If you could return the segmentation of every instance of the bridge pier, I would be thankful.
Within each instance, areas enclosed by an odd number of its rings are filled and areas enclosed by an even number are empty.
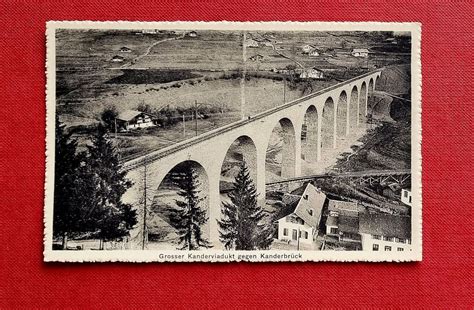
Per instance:
[[[220,169],[213,169],[212,171],[208,172],[209,176],[209,200],[208,218],[209,236],[209,240],[212,244],[214,248],[220,249],[222,246],[219,239],[219,232],[218,221],[221,217],[221,207],[222,205],[220,193]]]

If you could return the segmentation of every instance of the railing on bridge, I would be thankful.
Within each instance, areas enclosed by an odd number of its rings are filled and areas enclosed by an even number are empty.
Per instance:
[[[331,86],[295,100],[257,114],[248,119],[240,120],[199,135],[190,139],[177,143],[165,148],[155,151],[153,151],[145,155],[140,155],[139,157],[128,160],[123,163],[123,170],[128,171],[152,161],[162,158],[201,142],[249,123],[255,122],[267,116],[298,104],[309,99],[316,97],[345,85],[384,70],[381,67],[380,69],[366,73],[343,82]]]
[[[402,169],[400,170],[375,170],[351,172],[339,173],[328,173],[313,175],[290,178],[288,179],[266,183],[267,188],[274,189],[278,189],[287,188],[291,185],[301,184],[319,179],[335,178],[344,179],[350,179],[358,181],[359,184],[367,184],[371,185],[377,183],[389,183],[387,182],[396,183],[402,185],[406,184],[411,178],[411,169]]]

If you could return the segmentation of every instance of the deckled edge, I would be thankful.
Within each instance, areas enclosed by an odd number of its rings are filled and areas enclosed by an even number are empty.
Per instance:
[[[201,21],[165,21],[161,22],[117,21],[47,21],[46,27],[46,139],[46,159],[44,213],[44,244],[43,257],[45,262],[73,262],[77,263],[88,262],[177,262],[245,262],[250,261],[245,259],[223,260],[210,259],[192,260],[160,259],[152,256],[169,251],[99,251],[52,251],[53,204],[54,200],[54,158],[55,112],[56,108],[55,97],[56,66],[55,61],[55,30],[60,28],[77,29],[142,29],[153,28],[213,30],[220,26],[226,28],[218,30],[281,30],[272,27],[295,26],[297,31],[393,31],[395,26],[412,27],[412,29],[405,29],[401,31],[410,31],[412,40],[411,63],[411,84],[412,88],[411,123],[411,140],[412,150],[411,159],[412,181],[412,194],[414,198],[412,206],[412,241],[413,249],[409,254],[405,251],[403,256],[393,253],[387,258],[374,256],[372,252],[354,251],[332,251],[315,258],[278,260],[249,260],[253,262],[406,262],[422,261],[422,128],[422,110],[421,95],[422,87],[421,54],[421,22],[313,22],[285,21],[246,22],[218,21],[209,22]],[[268,253],[267,251],[227,251],[236,254],[253,254]],[[283,254],[298,253],[306,254],[310,251],[277,251]],[[196,251],[195,254],[212,254],[213,251]],[[324,258],[329,255],[335,255],[336,257]],[[371,26],[377,29],[363,29]],[[338,257],[341,252],[345,257]],[[308,27],[319,27],[318,30]]]

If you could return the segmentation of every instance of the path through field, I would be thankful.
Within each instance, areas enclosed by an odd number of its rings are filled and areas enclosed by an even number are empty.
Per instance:
[[[161,40],[155,42],[150,45],[143,54],[139,55],[133,59],[132,58],[131,62],[125,64],[120,67],[121,68],[126,68],[136,63],[142,58],[149,55],[149,54],[154,47],[159,44],[165,42],[169,41],[182,39],[184,38],[186,34],[184,32],[182,35],[178,37],[174,37]]]

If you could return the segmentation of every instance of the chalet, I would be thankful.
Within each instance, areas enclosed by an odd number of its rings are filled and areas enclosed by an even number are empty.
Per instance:
[[[250,57],[249,60],[257,62],[255,61],[263,61],[264,57],[264,56],[260,54],[256,54],[256,55]]]
[[[362,250],[367,251],[411,251],[411,217],[379,213],[374,214],[368,213],[362,213],[359,217],[359,232],[362,242]]]
[[[322,79],[324,78],[324,74],[322,70],[318,69],[313,67],[314,68],[309,68],[304,70],[300,75],[299,77],[303,79]]]
[[[245,47],[256,48],[260,47],[259,46],[259,42],[257,40],[250,38],[245,41]]]
[[[357,49],[353,49],[351,53],[352,56],[357,57],[368,57],[369,52],[368,49],[363,48],[359,48]]]
[[[123,47],[121,47],[120,50],[121,53],[130,53],[132,50],[129,48],[125,46]]]
[[[121,56],[117,55],[116,55],[112,57],[111,61],[114,62],[123,62],[125,58]]]
[[[143,29],[142,32],[142,34],[156,34],[159,32],[155,29]]]
[[[262,44],[263,46],[268,47],[273,47],[273,43],[269,41],[263,41]]]
[[[307,54],[311,52],[311,51],[315,49],[315,47],[311,45],[305,45],[300,49],[302,49],[302,53]]]
[[[197,32],[195,31],[191,31],[187,33],[187,36],[190,37],[197,37]]]
[[[318,233],[319,222],[320,222],[323,206],[326,200],[326,195],[309,183],[300,197],[291,201],[285,213],[281,218],[276,221],[278,228],[278,239],[283,241],[294,242],[298,242],[309,244],[313,243]]]
[[[318,50],[314,49],[315,50],[312,50],[308,53],[310,57],[316,57],[320,55],[320,54]]]
[[[120,131],[127,131],[135,129],[152,127],[157,125],[153,122],[152,115],[139,111],[131,110],[127,110],[122,112],[116,117],[117,129]]]

